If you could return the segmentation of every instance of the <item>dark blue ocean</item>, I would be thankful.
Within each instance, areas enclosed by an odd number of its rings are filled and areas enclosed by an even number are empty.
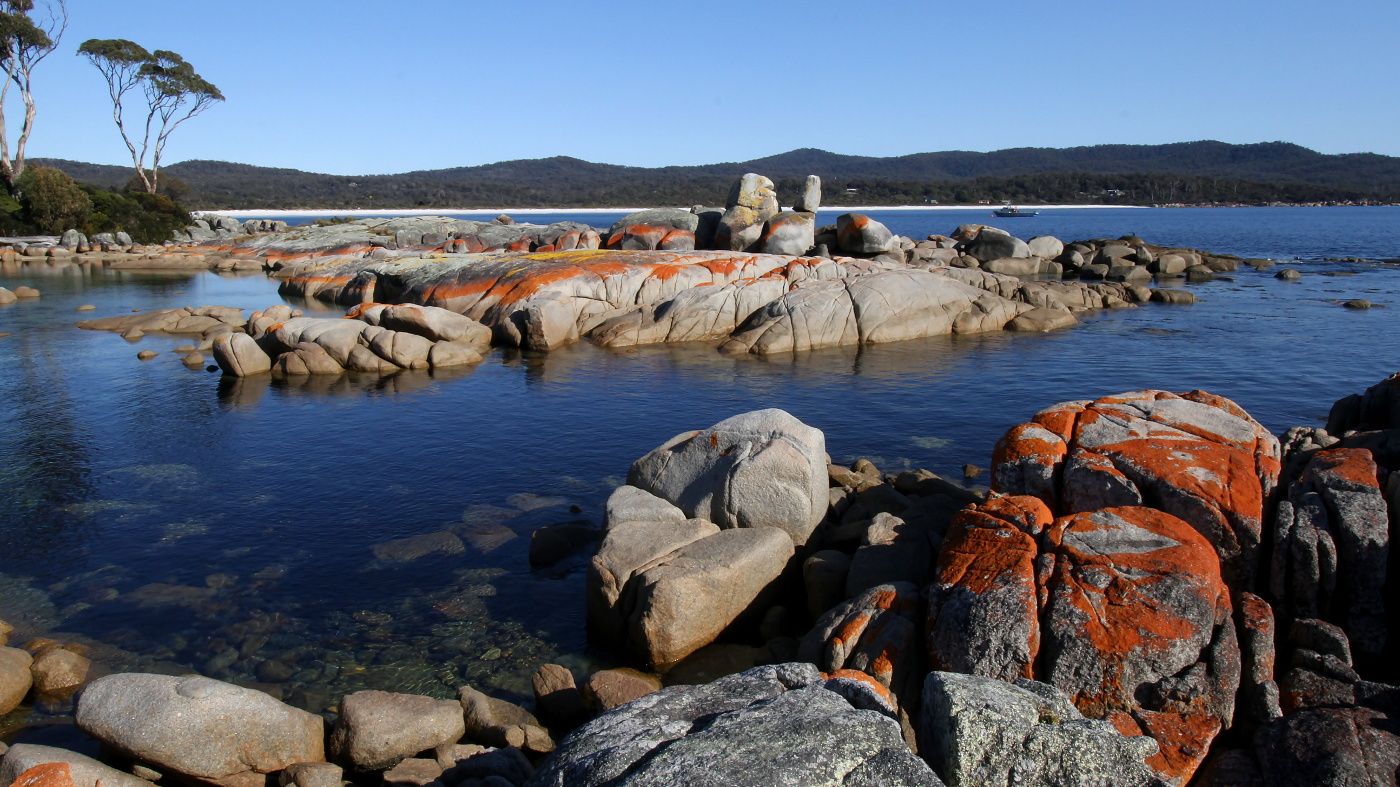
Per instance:
[[[610,658],[583,634],[583,559],[533,571],[526,560],[530,532],[541,525],[596,520],[600,505],[635,458],[673,435],[755,407],[781,407],[823,430],[837,462],[867,456],[884,469],[923,467],[959,478],[965,462],[986,466],[994,442],[1007,428],[1054,402],[1140,388],[1205,389],[1233,398],[1273,430],[1322,423],[1332,402],[1400,369],[1400,270],[1381,262],[1324,262],[1330,258],[1400,258],[1400,208],[1277,209],[1059,210],[1002,223],[1019,235],[1055,234],[1066,240],[1134,233],[1154,242],[1260,257],[1301,260],[1302,281],[1288,284],[1250,268],[1192,288],[1200,301],[1191,307],[1148,306],[1090,316],[1076,329],[1051,334],[950,337],[769,359],[723,357],[706,345],[613,352],[582,344],[544,356],[497,350],[478,368],[436,378],[425,373],[293,385],[264,378],[227,386],[217,374],[185,368],[169,350],[186,340],[148,337],[138,343],[75,328],[80,304],[94,304],[97,316],[183,305],[223,304],[255,309],[279,302],[275,282],[258,275],[95,273],[39,267],[0,273],[0,286],[38,286],[44,297],[0,308],[0,433],[0,617],[24,630],[87,643],[105,668],[196,670],[235,681],[270,683],[290,701],[320,711],[346,691],[367,687],[447,694],[463,682],[524,696],[534,667],[549,660],[584,668]],[[398,564],[375,559],[374,544],[444,529],[464,536],[465,551]],[[896,232],[919,237],[990,217],[964,210],[876,213]],[[0,717],[0,738],[44,739],[46,715]],[[532,222],[574,218],[605,226],[614,215],[528,216]],[[1365,297],[1378,308],[1352,312],[1335,303]],[[163,351],[153,362],[135,359],[141,348]]]

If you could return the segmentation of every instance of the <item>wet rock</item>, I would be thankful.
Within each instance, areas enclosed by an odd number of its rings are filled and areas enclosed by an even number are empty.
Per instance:
[[[460,537],[450,531],[439,531],[430,533],[393,540],[374,545],[371,550],[377,560],[388,563],[400,563],[409,562],[433,555],[457,555],[465,553],[465,545]]]
[[[544,753],[554,750],[555,744],[549,733],[532,714],[516,705],[487,695],[470,687],[459,688],[460,707],[463,711],[465,722],[465,737],[469,740],[492,746],[508,746],[536,753]]]
[[[775,408],[736,415],[704,430],[681,433],[633,463],[627,483],[676,505],[689,516],[704,519],[725,528],[775,528],[788,534],[793,544],[803,545],[825,514],[828,501],[825,443],[822,432]]]
[[[41,297],[41,292],[36,288],[21,285],[12,290],[16,298],[21,299],[36,299]]]
[[[910,752],[902,740],[898,722],[878,712],[856,709],[844,697],[824,687],[821,675],[808,663],[756,668],[706,685],[667,688],[603,716],[577,730],[540,768],[530,785],[622,785],[690,783],[701,773],[707,783],[731,785],[820,784],[831,783],[925,785],[941,784],[928,767]]]
[[[48,647],[37,653],[31,667],[33,677],[34,689],[38,694],[46,696],[58,696],[65,695],[77,690],[86,681],[92,662],[84,656],[62,647]]]
[[[1298,270],[1294,268],[1286,268],[1277,272],[1274,276],[1277,279],[1285,281],[1296,281],[1302,279],[1302,273]]]
[[[13,626],[4,620],[0,618],[0,648],[8,645],[10,637],[14,630]]]
[[[18,707],[30,690],[33,682],[31,667],[34,658],[26,651],[16,648],[0,647],[0,716],[8,713]]]
[[[375,691],[360,691],[346,696],[341,703],[340,714],[330,739],[331,757],[352,763],[361,770],[383,770],[416,753],[459,740],[466,730],[460,703],[423,696]]]
[[[572,672],[567,668],[557,664],[544,664],[539,667],[532,677],[532,685],[535,698],[535,705],[541,716],[562,728],[571,729],[586,720],[589,714],[583,694],[576,685]]]
[[[546,526],[532,530],[529,551],[529,562],[532,567],[541,567],[553,565],[595,543],[601,534],[594,526],[584,523],[566,523]]]
[[[319,717],[283,704],[262,693],[202,677],[179,678],[160,675],[125,673],[102,677],[88,685],[78,700],[76,723],[86,733],[126,755],[190,777],[232,785],[262,784],[265,775],[295,763],[324,761],[324,724]]]
[[[14,303],[17,299],[17,297],[14,292],[4,287],[0,287],[0,305],[6,305]]]
[[[1144,762],[1158,751],[1151,737],[1125,737],[1108,722],[1086,719],[1063,693],[1051,686],[1022,679],[1013,684],[990,678],[946,672],[930,672],[924,685],[920,730],[920,753],[950,787],[982,785],[1043,784],[1089,787],[1097,785],[1158,785],[1162,782]]]
[[[216,306],[201,306],[148,311],[138,313],[78,322],[78,327],[90,330],[100,330],[116,332],[125,335],[138,334],[160,334],[214,336],[224,332],[241,330],[244,323],[242,310],[234,307]]]
[[[1233,401],[1201,391],[1178,394],[1149,390],[1057,405],[1037,413],[1031,422],[1012,428],[998,444],[993,457],[992,489],[1005,494],[1038,496],[1057,514],[1091,511],[1114,506],[1149,504],[1188,522],[1216,547],[1227,577],[1249,588],[1258,565],[1265,501],[1276,485],[1281,464],[1278,440]]]
[[[159,356],[158,352],[151,350],[144,350],[137,353],[137,358],[142,361],[151,360]]]
[[[1196,300],[1194,293],[1183,290],[1161,289],[1153,289],[1151,293],[1151,302],[1175,305],[1185,305],[1194,304]]]
[[[1016,316],[1006,326],[1007,330],[1018,332],[1048,332],[1076,326],[1078,322],[1073,313],[1067,310],[1044,308],[1036,308]]]
[[[73,787],[97,787],[99,782],[104,787],[149,787],[148,783],[138,777],[124,773],[87,756],[59,748],[28,743],[16,743],[8,749],[0,763],[0,784],[11,785],[23,773],[34,767],[49,763],[61,763],[67,765]]]
[[[1340,302],[1344,308],[1355,310],[1366,310],[1372,308],[1372,304],[1369,300],[1363,299],[1351,299]]]
[[[662,689],[661,680],[653,675],[629,668],[602,669],[593,673],[586,682],[583,691],[589,703],[596,711],[605,712],[621,706]]]

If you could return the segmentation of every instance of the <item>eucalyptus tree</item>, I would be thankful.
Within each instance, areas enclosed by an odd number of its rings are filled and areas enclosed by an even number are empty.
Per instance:
[[[204,78],[179,54],[166,50],[149,51],[134,42],[123,39],[90,39],[81,45],[78,52],[92,63],[106,80],[113,107],[113,119],[131,155],[136,173],[147,193],[156,193],[164,148],[171,134],[181,125],[225,98],[216,86]],[[138,90],[145,103],[144,114],[139,125],[128,126],[126,101],[129,95]]]
[[[67,0],[44,0],[38,4],[33,0],[0,0],[0,66],[5,72],[5,81],[0,90],[0,174],[11,193],[17,192],[18,181],[26,166],[26,150],[34,125],[37,112],[32,88],[34,71],[41,62],[56,49],[68,25]],[[12,149],[4,106],[12,87],[18,91],[24,110],[23,120]]]

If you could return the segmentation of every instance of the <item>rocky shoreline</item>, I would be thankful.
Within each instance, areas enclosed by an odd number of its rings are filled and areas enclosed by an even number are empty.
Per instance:
[[[137,269],[201,269],[267,272],[286,298],[349,307],[348,317],[365,324],[356,332],[339,320],[287,313],[278,305],[247,320],[218,305],[90,320],[79,327],[118,331],[131,340],[149,332],[200,336],[198,366],[211,350],[224,374],[239,377],[273,372],[279,377],[470,366],[492,345],[546,352],[584,339],[608,348],[690,342],[710,343],[726,353],[765,356],[945,335],[1000,331],[1043,332],[1073,327],[1085,313],[1146,303],[1191,304],[1195,294],[1164,284],[1205,281],[1247,263],[1260,268],[1271,263],[1154,245],[1134,236],[1066,242],[1047,236],[1022,240],[994,227],[972,223],[920,240],[901,237],[863,213],[842,214],[833,226],[816,226],[822,183],[812,175],[790,210],[781,210],[772,180],[750,173],[736,182],[724,209],[650,209],[628,215],[604,230],[571,221],[547,225],[518,224],[505,215],[490,223],[430,217],[358,220],[290,228],[278,222],[219,217],[197,223],[161,249],[132,246],[125,237],[90,239],[68,232],[55,245],[21,244],[0,250],[0,265],[43,263]],[[476,338],[458,346],[434,332],[377,324],[386,305],[401,314],[418,305],[419,320],[468,322],[453,330]]]
[[[560,665],[538,665],[531,710],[463,686],[456,701],[370,690],[347,695],[324,717],[293,708],[260,691],[207,678],[102,672],[74,645],[41,638],[0,650],[0,714],[31,698],[76,697],[76,725],[103,744],[103,761],[28,743],[12,745],[0,761],[0,783],[30,785],[189,783],[321,787],[350,782],[418,785],[731,784],[1391,784],[1400,765],[1398,553],[1390,548],[1400,496],[1400,379],[1400,374],[1334,404],[1326,428],[1300,427],[1275,437],[1230,400],[1204,392],[1137,391],[1050,406],[1004,434],[991,459],[990,490],[971,489],[923,470],[886,474],[864,459],[848,467],[829,464],[824,434],[780,410],[753,411],[671,439],[639,458],[609,500],[585,592],[593,641],[616,647],[635,667],[579,677]]]

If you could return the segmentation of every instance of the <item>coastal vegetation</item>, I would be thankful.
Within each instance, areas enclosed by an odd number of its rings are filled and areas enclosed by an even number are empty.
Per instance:
[[[131,156],[136,175],[148,193],[157,194],[161,161],[168,139],[180,125],[200,114],[224,97],[215,85],[204,78],[179,54],[168,50],[148,51],[137,43],[124,39],[89,39],[77,50],[92,63],[105,79],[113,106],[113,120]],[[133,131],[127,127],[125,99],[138,88],[145,101],[144,122]]]
[[[0,96],[4,96],[12,84],[19,94],[24,110],[18,136],[12,149],[4,107],[0,105],[0,175],[13,195],[26,168],[26,153],[37,115],[37,108],[33,90],[33,73],[40,63],[57,48],[68,25],[68,13],[64,0],[48,0],[36,8],[35,0],[4,0],[0,5],[0,64],[8,81]]]

